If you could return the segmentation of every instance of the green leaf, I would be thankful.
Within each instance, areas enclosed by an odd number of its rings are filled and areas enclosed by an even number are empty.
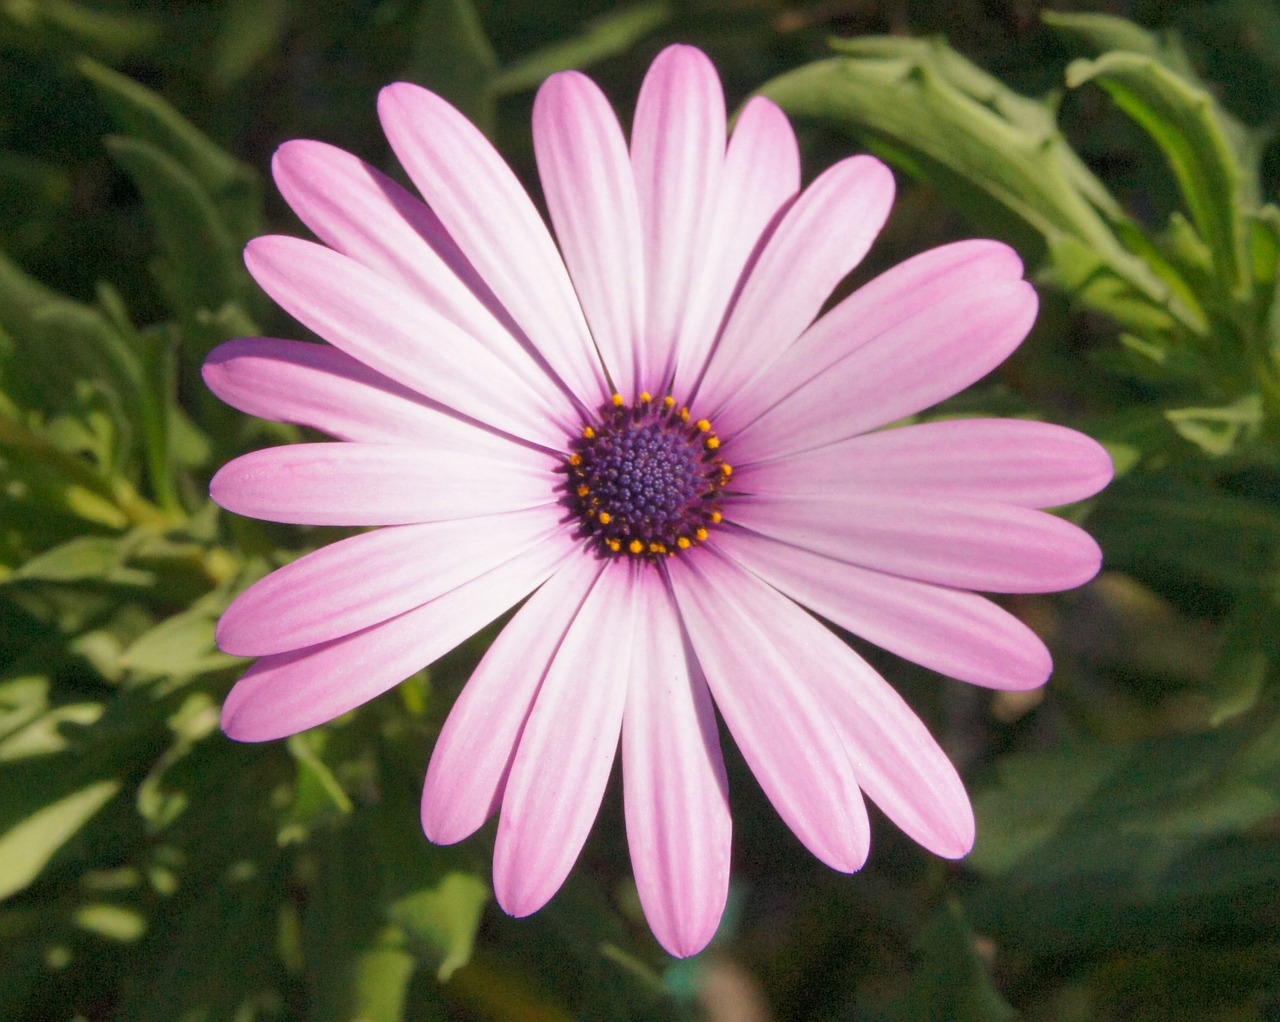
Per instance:
[[[494,80],[494,90],[499,95],[513,94],[535,88],[551,74],[567,69],[583,69],[610,57],[626,52],[636,43],[667,22],[673,14],[668,2],[648,2],[620,8],[587,22],[582,33],[571,39],[550,45],[525,56],[502,70]]]
[[[225,90],[241,81],[278,47],[289,22],[291,7],[289,0],[230,0],[223,9],[211,59],[210,77],[217,88]]]
[[[1149,55],[1114,51],[1096,59],[1075,62],[1067,69],[1067,83],[1074,88],[1095,80],[1127,114],[1148,132],[1164,153],[1178,181],[1194,225],[1213,255],[1214,264],[1228,294],[1235,294],[1248,285],[1243,214],[1245,208],[1244,175],[1223,126],[1222,115],[1208,93]]]
[[[73,539],[26,562],[13,573],[11,581],[42,581],[64,583],[92,582],[136,586],[151,586],[156,579],[152,573],[127,566],[130,540],[126,538],[84,536]]]
[[[153,49],[161,40],[160,28],[150,19],[140,15],[97,10],[64,0],[7,0],[0,8],[0,18],[19,28],[30,44],[37,44],[49,39],[75,49],[92,49],[116,59]]]
[[[497,61],[472,0],[419,0],[417,20],[412,31],[413,46],[405,76],[447,97],[487,134],[492,135],[496,121],[493,82]]]
[[[845,55],[811,64],[772,80],[760,90],[793,115],[829,121],[865,139],[874,149],[915,176],[923,178],[978,221],[1022,247],[1055,244],[1065,234],[1092,251],[1111,273],[1158,308],[1167,308],[1180,320],[1195,321],[1161,278],[1119,241],[1110,224],[1127,222],[1117,203],[1060,136],[1050,106],[1018,95],[937,40],[870,37],[833,43]]]
[[[1155,58],[1172,71],[1185,77],[1193,76],[1192,67],[1176,37],[1170,36],[1160,37],[1125,18],[1097,13],[1064,12],[1045,10],[1040,15],[1044,23],[1060,35],[1079,41],[1096,56],[1114,50],[1122,50]]]
[[[1275,625],[1280,619],[1280,600],[1275,592],[1247,593],[1235,606],[1223,629],[1221,645],[1206,691],[1213,705],[1210,723],[1217,726],[1253,708],[1261,697],[1269,677],[1280,663],[1280,630]]]
[[[120,782],[115,780],[100,780],[71,793],[37,811],[0,834],[0,900],[26,888],[34,881],[56,852],[82,829],[85,825],[120,789]]]
[[[76,66],[96,89],[124,134],[158,149],[188,172],[224,217],[228,232],[237,245],[262,231],[261,185],[257,173],[225,152],[189,122],[163,98],[133,80],[84,58]]]

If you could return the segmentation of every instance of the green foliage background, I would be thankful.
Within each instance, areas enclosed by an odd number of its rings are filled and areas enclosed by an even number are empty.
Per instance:
[[[1263,0],[1044,5],[1022,0],[911,2],[408,0],[310,5],[297,0],[0,0],[0,1010],[6,1019],[147,1020],[744,1019],[813,1020],[1273,1020],[1280,1017],[1280,321],[1275,301],[1280,249],[1280,8]],[[853,878],[827,871],[797,845],[730,750],[736,829],[731,907],[713,947],[693,961],[670,960],[647,934],[630,877],[616,783],[574,875],[546,911],[514,922],[493,907],[487,882],[492,829],[454,849],[429,846],[418,829],[417,796],[433,737],[492,629],[361,711],[284,743],[236,746],[217,729],[219,703],[243,666],[213,646],[214,621],[236,591],[334,534],[222,516],[206,499],[210,473],[241,451],[301,435],[224,409],[199,385],[198,366],[215,343],[246,334],[300,335],[255,289],[239,262],[242,243],[264,230],[304,233],[263,180],[273,147],[289,137],[320,137],[393,169],[373,111],[377,88],[399,78],[434,87],[469,112],[535,189],[528,123],[533,88],[557,68],[588,66],[627,116],[649,59],[677,39],[706,48],[721,69],[731,106],[760,89],[782,103],[800,128],[808,176],[857,148],[877,152],[900,170],[901,202],[859,280],[925,247],[981,232],[1016,243],[1041,286],[1044,309],[1031,339],[994,377],[935,412],[1040,417],[1081,428],[1109,444],[1120,478],[1097,500],[1065,511],[1101,538],[1107,571],[1079,592],[1009,601],[1052,645],[1058,669],[1045,692],[1013,695],[969,688],[867,649],[954,755],[976,799],[980,840],[965,863],[939,862],[877,818],[871,864]]]

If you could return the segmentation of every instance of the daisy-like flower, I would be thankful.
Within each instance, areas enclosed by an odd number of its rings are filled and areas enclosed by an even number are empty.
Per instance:
[[[912,661],[967,682],[1012,690],[1042,685],[1052,668],[1045,645],[1020,621],[975,591],[1028,594],[1074,587],[1096,574],[1101,552],[1086,532],[1041,510],[1093,495],[1112,474],[1106,452],[1082,434],[1039,422],[985,419],[879,428],[915,414],[986,375],[1024,339],[1038,304],[1013,251],[987,240],[929,250],[874,279],[818,318],[833,289],[861,259],[891,210],[894,177],[880,161],[859,155],[834,165],[801,192],[797,142],[782,111],[762,97],[747,102],[727,143],[723,95],[714,68],[699,50],[675,45],[656,58],[640,92],[629,146],[603,93],[576,71],[550,77],[532,111],[537,163],[558,246],[515,176],[479,131],[440,97],[408,83],[384,89],[378,111],[394,151],[426,203],[356,157],[319,142],[291,141],[276,153],[273,174],[286,200],[322,242],[263,236],[247,246],[247,268],[277,303],[329,345],[261,337],[232,341],[210,355],[204,376],[221,399],[252,415],[315,427],[340,440],[259,450],[228,463],[212,481],[212,497],[230,512],[283,523],[380,527],[309,553],[249,587],[222,616],[217,639],[226,652],[259,658],[226,698],[222,726],[235,740],[271,740],[323,723],[386,691],[524,600],[472,674],[439,736],[426,777],[421,820],[431,841],[459,842],[499,811],[493,878],[499,904],[516,917],[538,910],[561,885],[587,837],[621,743],[626,828],[640,901],[657,939],[676,956],[698,952],[715,932],[729,885],[731,818],[715,708],[778,813],[814,855],[839,871],[858,870],[870,846],[864,794],[919,844],[946,858],[964,856],[975,838],[971,807],[954,767],[903,698],[812,613]]]

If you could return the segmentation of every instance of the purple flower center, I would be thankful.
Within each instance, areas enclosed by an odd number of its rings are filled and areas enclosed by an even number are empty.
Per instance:
[[[723,519],[718,506],[732,469],[719,455],[720,442],[707,419],[696,420],[670,396],[656,402],[646,392],[635,405],[627,405],[620,394],[601,408],[597,421],[585,425],[580,436],[573,440],[564,467],[567,476],[562,502],[580,522],[580,535],[607,556],[629,556],[653,560],[681,552],[706,540],[709,528]]]

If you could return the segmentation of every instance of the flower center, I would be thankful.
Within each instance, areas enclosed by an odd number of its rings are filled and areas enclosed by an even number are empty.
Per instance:
[[[718,454],[720,442],[707,419],[693,420],[688,408],[679,408],[670,395],[657,402],[646,392],[630,407],[618,393],[569,445],[571,451],[564,465],[567,478],[562,503],[580,520],[580,535],[607,556],[624,555],[652,560],[682,552],[707,539],[709,528],[723,519],[718,504],[733,469]]]

